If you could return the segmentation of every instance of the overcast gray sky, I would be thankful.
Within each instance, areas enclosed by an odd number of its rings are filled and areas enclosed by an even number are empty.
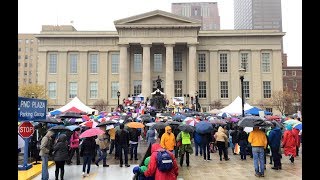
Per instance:
[[[210,1],[202,0],[89,0],[18,0],[18,33],[40,33],[42,25],[66,25],[73,21],[73,26],[79,31],[114,31],[115,29],[113,22],[116,20],[144,13],[158,9],[164,11],[171,12],[171,3],[184,2],[218,2],[221,29],[233,29],[234,25],[233,20],[233,0],[214,0]],[[284,37],[284,52],[287,53],[289,66],[302,66],[302,0],[282,0],[282,15],[283,31],[287,33]]]

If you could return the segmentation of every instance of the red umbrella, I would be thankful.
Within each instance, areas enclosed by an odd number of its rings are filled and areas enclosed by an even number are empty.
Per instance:
[[[80,138],[90,137],[100,135],[105,133],[104,131],[99,128],[93,128],[89,129],[83,132],[79,137]]]

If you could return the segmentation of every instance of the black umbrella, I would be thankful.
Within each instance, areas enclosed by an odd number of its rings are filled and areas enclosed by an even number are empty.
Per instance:
[[[48,130],[56,132],[59,131],[57,132],[66,131],[71,131],[71,130],[63,125],[57,125],[55,126],[54,126],[49,129]]]
[[[165,129],[166,126],[168,126],[168,124],[163,122],[155,122],[157,123],[151,126],[153,129]]]
[[[247,127],[256,127],[254,126],[263,127],[268,126],[264,119],[258,116],[247,116],[243,118],[238,122],[238,126]]]
[[[34,122],[41,122],[45,123],[58,124],[64,124],[64,123],[56,118],[50,117],[48,116],[47,115],[45,120],[34,120]]]
[[[59,115],[58,114],[58,118],[82,118],[81,114],[76,112],[67,112],[63,113]]]
[[[100,123],[95,127],[105,126],[110,125],[118,123],[112,120],[109,121],[105,121]]]
[[[180,124],[178,127],[179,130],[191,133],[194,132],[194,127],[190,125],[184,124]]]
[[[166,123],[170,125],[179,125],[183,122],[171,121],[167,121]]]

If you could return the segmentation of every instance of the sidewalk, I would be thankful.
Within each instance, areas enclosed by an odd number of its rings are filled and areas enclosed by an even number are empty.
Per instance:
[[[32,165],[32,167],[30,169],[26,170],[18,170],[18,180],[30,180],[34,178],[38,175],[41,174],[42,166],[41,161],[37,162],[40,164]],[[49,168],[55,165],[53,161],[48,161],[48,164]]]

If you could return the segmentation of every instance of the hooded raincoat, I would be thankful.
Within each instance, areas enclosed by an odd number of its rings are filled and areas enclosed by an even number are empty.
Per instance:
[[[163,148],[170,151],[174,150],[175,142],[175,137],[173,133],[171,132],[168,133],[168,130],[171,130],[171,127],[170,126],[166,126],[165,128],[165,132],[161,137],[161,143],[160,143],[162,148]]]

